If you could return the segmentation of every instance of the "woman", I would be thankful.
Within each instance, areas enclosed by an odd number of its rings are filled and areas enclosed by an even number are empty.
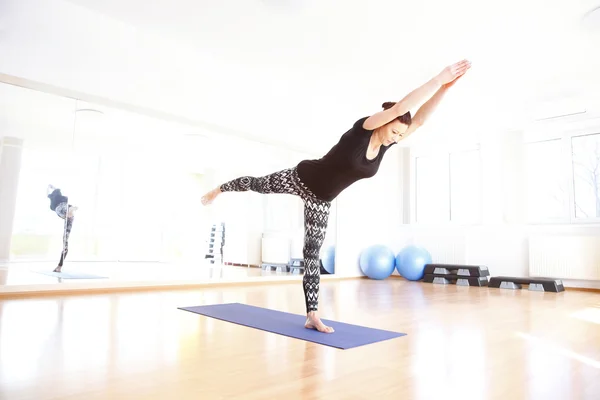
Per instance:
[[[47,191],[47,197],[51,199],[50,209],[55,212],[60,218],[65,220],[65,226],[63,236],[63,248],[58,266],[54,270],[54,272],[61,272],[64,260],[65,260],[68,252],[68,241],[72,227],[74,218],[74,214],[77,209],[77,207],[68,204],[68,197],[62,195],[61,190],[49,185]]]
[[[445,93],[471,66],[470,61],[464,60],[447,67],[425,84],[411,92],[397,103],[388,102],[383,104],[383,110],[371,116],[359,119],[340,139],[338,143],[323,157],[317,160],[304,160],[295,167],[287,169],[259,178],[244,176],[223,184],[202,196],[202,204],[209,205],[220,193],[235,191],[240,192],[248,190],[265,194],[276,193],[298,195],[304,202],[305,234],[303,252],[305,263],[305,271],[303,283],[307,315],[305,327],[327,333],[333,333],[333,329],[323,324],[317,313],[319,292],[320,276],[319,253],[325,237],[331,202],[346,188],[356,181],[374,176],[377,172],[384,155],[391,146],[410,135],[422,125],[435,108]],[[410,109],[427,100],[419,109],[412,119]]]

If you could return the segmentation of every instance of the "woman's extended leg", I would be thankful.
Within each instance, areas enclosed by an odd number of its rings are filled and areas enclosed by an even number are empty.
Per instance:
[[[311,329],[316,329],[322,332],[332,333],[333,329],[324,325],[317,315],[320,279],[320,250],[325,238],[327,224],[329,216],[330,203],[316,198],[299,179],[296,168],[291,168],[258,178],[249,176],[241,177],[225,183],[203,196],[202,201],[204,205],[210,204],[221,192],[236,191],[240,192],[251,191],[264,194],[277,193],[298,195],[304,200],[305,234],[304,246],[303,250],[305,263],[305,271],[303,279],[303,285],[307,315],[305,327]]]
[[[202,203],[205,205],[212,203],[217,196],[223,192],[230,192],[234,191],[238,192],[251,191],[264,194],[276,193],[283,194],[289,194],[303,196],[302,189],[295,168],[292,168],[283,170],[261,177],[243,176],[225,183],[209,192],[202,197]]]
[[[303,253],[305,270],[303,280],[303,286],[306,304],[307,318],[305,328],[316,329],[322,332],[329,333],[334,332],[333,328],[327,326],[322,323],[317,314],[318,306],[320,279],[320,251],[325,238],[331,203],[310,197],[305,199],[304,210],[304,216],[305,232]]]

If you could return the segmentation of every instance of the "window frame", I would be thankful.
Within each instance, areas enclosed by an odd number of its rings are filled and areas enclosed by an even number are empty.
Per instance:
[[[576,215],[575,186],[575,179],[574,172],[575,174],[573,163],[574,162],[572,140],[575,138],[587,136],[598,136],[600,139],[600,126],[598,129],[594,129],[592,132],[586,133],[572,134],[568,136],[568,141],[569,151],[568,155],[569,165],[569,175],[570,181],[568,186],[569,188],[569,218],[571,224],[600,224],[600,216],[589,218],[578,218]]]
[[[559,137],[549,137],[547,138],[541,138],[534,140],[524,140],[523,145],[523,164],[527,165],[526,154],[526,147],[529,145],[558,141],[560,149],[560,162],[562,165],[561,172],[562,170],[561,182],[565,187],[567,191],[567,200],[563,207],[562,216],[554,218],[550,217],[535,219],[530,216],[528,204],[529,198],[527,189],[525,189],[525,193],[523,193],[525,200],[524,209],[525,223],[531,225],[557,225],[568,224],[570,220],[568,216],[570,207],[574,202],[572,193],[572,189],[569,184],[569,176],[572,176],[571,168],[567,161],[569,157],[565,157],[566,152],[568,152],[568,148],[565,147],[565,141]],[[530,183],[525,178],[525,180],[524,185],[526,186]]]
[[[573,149],[572,142],[573,138],[588,136],[600,135],[600,118],[592,118],[576,122],[590,125],[586,127],[574,127],[566,128],[560,125],[552,126],[545,124],[538,126],[534,132],[527,132],[524,137],[522,147],[532,144],[554,140],[559,140],[561,147],[561,158],[560,162],[563,168],[562,181],[567,189],[567,201],[565,206],[569,209],[564,210],[564,216],[560,218],[552,218],[532,219],[527,212],[525,223],[529,225],[569,225],[573,226],[580,225],[587,226],[600,224],[600,217],[590,218],[576,218],[575,185],[575,181],[573,163]],[[548,128],[548,133],[539,133],[544,127]]]
[[[455,226],[465,227],[482,225],[483,220],[483,206],[482,202],[483,174],[479,173],[479,191],[479,209],[475,218],[470,222],[465,222],[452,220],[452,155],[476,151],[478,155],[480,171],[482,166],[481,159],[481,145],[477,142],[476,144],[463,146],[447,149],[430,151],[422,150],[423,151],[411,149],[410,164],[411,175],[410,184],[411,201],[410,202],[410,224],[417,226],[430,226],[434,225]],[[447,165],[448,183],[448,196],[446,200],[448,205],[448,214],[446,220],[434,222],[421,222],[417,220],[418,197],[417,187],[418,185],[418,179],[417,160],[422,157],[444,156]]]

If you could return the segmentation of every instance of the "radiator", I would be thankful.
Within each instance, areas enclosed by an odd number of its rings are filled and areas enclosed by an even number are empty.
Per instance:
[[[415,245],[425,248],[430,254],[434,263],[463,264],[466,262],[466,243],[465,236],[461,234],[447,235],[442,234],[438,235],[420,234],[414,236],[413,241]]]
[[[549,277],[563,279],[592,280],[600,280],[600,236],[551,236],[530,236],[529,241],[529,274],[533,277]]]

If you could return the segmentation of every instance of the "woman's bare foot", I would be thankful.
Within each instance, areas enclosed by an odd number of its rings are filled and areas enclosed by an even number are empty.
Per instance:
[[[214,200],[221,192],[220,187],[217,187],[204,195],[201,199],[202,204],[206,206],[207,205],[211,204]]]
[[[320,319],[316,313],[317,312],[311,312],[307,314],[307,319],[305,323],[305,328],[310,329],[315,329],[319,331],[319,332],[328,333],[333,333],[334,329],[331,327],[325,325]]]

